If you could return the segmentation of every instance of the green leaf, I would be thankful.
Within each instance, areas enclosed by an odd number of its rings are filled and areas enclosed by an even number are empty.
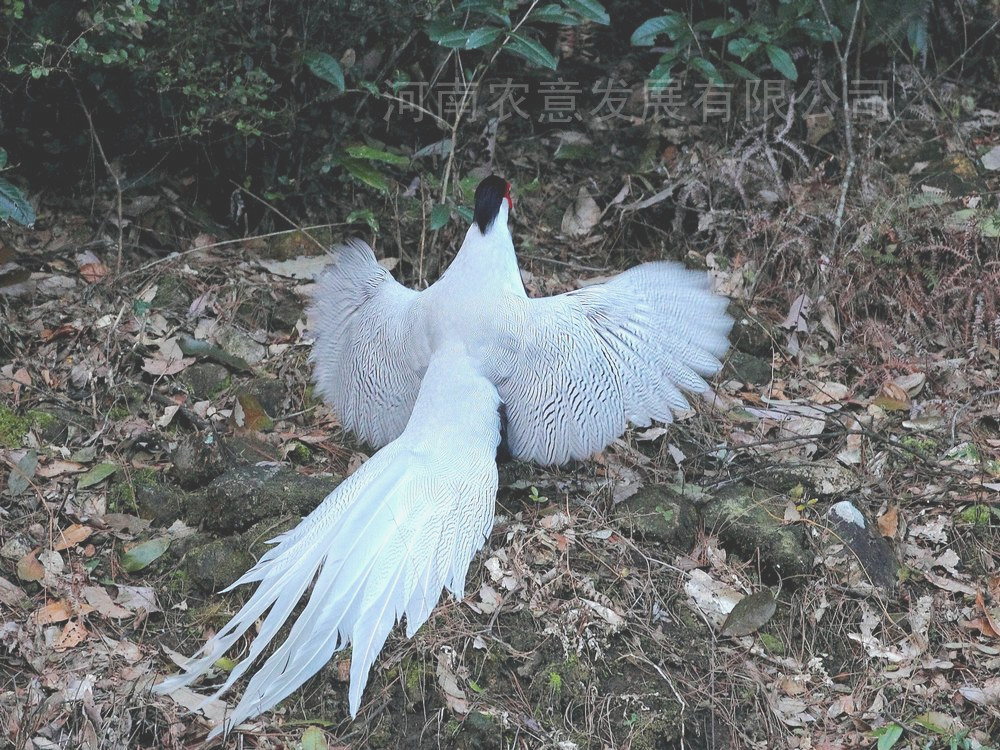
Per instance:
[[[941,223],[941,228],[945,231],[959,233],[964,232],[977,220],[977,211],[974,209],[960,209],[946,216]]]
[[[982,235],[987,238],[994,239],[1000,237],[1000,213],[994,213],[989,216],[985,217],[980,224],[979,228]]]
[[[466,224],[471,224],[474,219],[474,215],[473,210],[465,206],[456,208],[456,212]]]
[[[579,17],[569,13],[560,6],[556,4],[550,4],[536,9],[530,15],[530,19],[537,22],[556,23],[565,26],[576,26],[583,22]]]
[[[405,166],[410,163],[410,159],[406,156],[395,154],[389,152],[364,145],[350,146],[346,149],[349,156],[359,159],[382,162],[398,166]]]
[[[689,64],[704,76],[711,84],[720,86],[724,83],[722,77],[718,70],[711,62],[704,58],[698,57],[689,58]]]
[[[468,30],[455,29],[441,35],[433,41],[442,46],[454,49],[478,49],[491,43],[497,39],[503,30],[495,27],[484,27]]]
[[[329,746],[323,732],[320,728],[313,726],[309,726],[303,733],[300,741],[297,750],[328,750]]]
[[[745,67],[737,63],[730,61],[725,61],[725,64],[738,76],[746,80],[754,80],[758,77]]]
[[[813,19],[800,19],[795,22],[794,26],[813,41],[823,42],[840,41],[843,35],[840,29],[825,22]]]
[[[441,17],[432,21],[426,26],[425,31],[431,41],[436,43],[442,38],[453,33],[462,31],[446,18]]]
[[[139,544],[131,548],[122,556],[120,563],[127,572],[135,572],[143,569],[164,554],[169,547],[171,540],[167,537],[160,537]]]
[[[576,13],[586,20],[603,25],[610,25],[610,18],[603,4],[595,0],[563,0],[563,5],[572,12]]]
[[[666,15],[652,18],[647,20],[634,31],[631,37],[631,45],[636,46],[652,46],[658,35],[665,33],[673,40],[677,40],[682,34],[689,31],[687,19],[679,13],[673,13]]]
[[[793,81],[797,80],[797,69],[790,55],[784,50],[774,45],[768,44],[765,47],[765,51],[771,63],[777,71],[789,80]]]
[[[764,589],[742,598],[729,613],[720,631],[723,636],[738,637],[748,635],[755,632],[770,621],[776,611],[776,601],[771,590]]]
[[[742,28],[742,22],[727,20],[715,27],[711,36],[713,39],[728,35]]]
[[[890,724],[877,730],[872,734],[878,737],[877,744],[877,750],[890,750],[900,738],[904,732],[903,727],[897,724]]]
[[[6,150],[0,146],[0,171],[6,166],[8,157]]]
[[[926,192],[913,195],[907,201],[907,208],[912,209],[917,209],[929,206],[936,206],[945,204],[954,201],[955,198],[945,193]]]
[[[911,19],[907,27],[907,37],[913,56],[923,56],[927,49],[927,26],[926,21],[921,15]]]
[[[372,167],[365,161],[347,157],[341,157],[338,162],[350,175],[361,182],[370,186],[384,193],[390,193],[390,188],[385,176]]]
[[[303,56],[303,61],[313,74],[334,86],[339,92],[343,92],[346,87],[344,75],[341,65],[335,58],[325,52],[307,51]]]
[[[429,156],[441,156],[449,154],[453,149],[453,142],[451,138],[447,138],[442,140],[421,148],[412,154],[412,159],[423,158]]]
[[[712,17],[714,18],[705,19],[694,24],[693,26],[694,30],[699,32],[712,31],[727,21],[726,19],[719,17]]]
[[[27,200],[21,190],[3,178],[0,178],[0,221],[12,220],[22,225],[30,227],[35,223],[36,217],[33,207]]]
[[[511,32],[504,49],[529,61],[534,65],[551,69],[556,69],[558,62],[545,47],[535,40],[516,34]]]
[[[450,210],[448,206],[443,204],[438,204],[433,207],[430,218],[430,230],[436,231],[444,227],[450,221]]]
[[[502,5],[494,0],[493,0],[464,0],[456,6],[456,10],[461,11],[468,11],[480,13],[500,23],[507,28],[511,27],[510,15],[497,6]],[[445,23],[443,21],[434,23]]]
[[[730,40],[727,45],[728,52],[736,56],[743,62],[761,46],[760,42],[753,41],[745,37],[741,37]]]
[[[345,222],[349,224],[363,221],[371,228],[373,232],[377,234],[379,230],[379,223],[373,212],[369,209],[356,209],[346,216]]]
[[[117,471],[117,466],[112,463],[101,463],[91,469],[80,477],[77,485],[77,489],[83,489],[97,484],[113,474]]]
[[[672,75],[672,71],[677,63],[676,54],[666,53],[661,57],[659,62],[650,72],[647,84],[649,89],[653,91],[661,90],[669,86],[673,80]]]
[[[38,459],[37,453],[30,449],[17,463],[15,468],[11,470],[8,476],[7,487],[11,495],[18,495],[29,487],[37,469]]]

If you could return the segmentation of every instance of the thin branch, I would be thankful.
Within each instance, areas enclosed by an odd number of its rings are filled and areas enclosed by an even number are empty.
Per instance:
[[[837,236],[839,237],[846,205],[847,195],[856,165],[856,157],[854,146],[853,126],[850,114],[848,76],[849,55],[856,30],[862,2],[858,0],[856,4],[849,34],[842,51],[838,44],[834,41],[834,49],[840,64],[842,105],[843,109],[845,141],[848,154],[848,162],[841,185],[841,190],[834,221]],[[825,0],[820,0],[819,4],[830,29],[836,28],[829,14]]]
[[[120,274],[122,265],[124,240],[123,215],[123,200],[120,177],[116,168],[112,166],[105,152],[101,141],[97,133],[90,113],[78,89],[74,88],[79,103],[88,123],[92,139],[96,145],[99,153],[107,171],[114,181],[116,189],[118,239],[117,246],[116,274]]]

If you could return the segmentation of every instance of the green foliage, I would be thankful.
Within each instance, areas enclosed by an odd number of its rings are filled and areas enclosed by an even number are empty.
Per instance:
[[[0,176],[0,221],[6,221],[11,220],[26,226],[32,226],[36,219],[33,207],[27,200],[22,191]],[[5,171],[7,162],[7,151],[0,146],[0,172]]]
[[[29,420],[17,416],[16,413],[2,404],[0,404],[0,446],[11,448],[15,448],[20,447],[30,427]]]
[[[747,66],[761,67],[767,61],[773,69],[790,81],[798,80],[798,72],[794,61],[787,49],[801,43],[818,44],[840,40],[843,34],[838,27],[823,20],[816,0],[791,0],[786,2],[758,4],[751,15],[745,18],[738,10],[726,5],[727,16],[709,18],[697,21],[683,13],[674,10],[645,21],[632,33],[631,42],[636,47],[651,47],[663,36],[671,46],[662,54],[650,74],[650,87],[662,88],[671,84],[677,66],[691,68],[712,85],[723,85],[724,79],[720,65],[739,78],[750,79],[760,76]]]
[[[561,675],[555,671],[550,671],[548,677],[548,684],[551,691],[556,694],[561,693],[563,686],[563,680]]]
[[[32,226],[36,219],[34,210],[20,189],[0,176],[0,221],[14,221],[25,226]]]
[[[534,486],[530,486],[528,498],[531,502],[538,504],[544,504],[548,502],[547,496],[540,495],[538,489]]]
[[[450,13],[445,13],[433,19],[427,27],[426,32],[430,40],[444,47],[461,50],[495,49],[522,58],[535,67],[556,69],[558,61],[535,37],[542,33],[537,24],[552,24],[571,27],[587,22],[608,25],[611,20],[603,5],[596,0],[563,0],[543,5],[532,5],[519,17],[512,15],[523,7],[517,0],[461,0]]]
[[[878,750],[891,750],[902,736],[904,731],[903,727],[894,723],[886,725],[875,730],[871,733],[873,737],[877,739],[876,746]]]
[[[322,52],[310,51],[303,54],[303,61],[310,70],[319,78],[331,84],[341,93],[345,91],[346,85],[343,69],[338,61],[328,53]]]

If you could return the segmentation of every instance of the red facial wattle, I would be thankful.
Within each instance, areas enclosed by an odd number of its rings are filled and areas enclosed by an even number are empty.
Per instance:
[[[509,211],[512,211],[513,206],[512,202],[511,191],[511,185],[508,181],[507,184],[506,191],[504,197],[508,204]]]

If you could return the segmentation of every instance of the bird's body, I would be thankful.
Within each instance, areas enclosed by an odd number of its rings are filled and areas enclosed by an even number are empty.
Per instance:
[[[313,356],[318,387],[345,427],[381,449],[349,477],[235,584],[259,582],[251,599],[180,674],[160,685],[163,692],[196,679],[266,612],[250,652],[216,694],[225,691],[263,651],[312,582],[309,600],[285,641],[254,675],[226,727],[271,708],[322,667],[336,650],[353,643],[349,704],[356,714],[368,671],[394,624],[405,614],[409,636],[428,618],[444,587],[461,599],[467,567],[491,530],[497,481],[495,457],[502,435],[512,456],[552,464],[589,457],[620,435],[629,421],[640,426],[671,419],[671,410],[688,406],[681,391],[702,392],[728,346],[725,301],[710,294],[703,276],[665,262],[641,265],[607,282],[550,298],[528,299],[522,283],[507,222],[510,201],[507,183],[491,176],[477,189],[475,221],[454,261],[436,283],[420,293],[400,286],[377,263],[372,249],[357,240],[335,250],[330,269],[320,281],[313,310],[318,335]]]

